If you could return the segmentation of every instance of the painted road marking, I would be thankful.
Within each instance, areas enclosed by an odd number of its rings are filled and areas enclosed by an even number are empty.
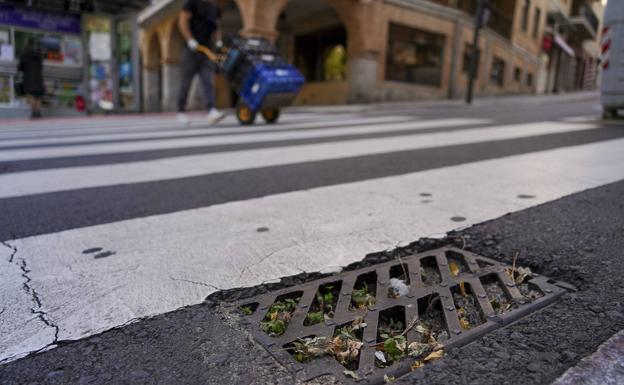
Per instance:
[[[567,124],[552,122],[547,122],[473,129],[456,132],[442,132],[433,134],[392,137],[274,148],[177,157],[172,158],[120,164],[68,168],[12,173],[0,175],[0,198],[4,198],[61,191],[189,177],[215,173],[330,159],[338,159],[363,155],[381,154],[400,151],[519,138],[578,131],[595,128],[593,125]],[[411,127],[429,128],[437,121],[425,121]],[[454,122],[461,124],[466,124],[474,120],[445,120],[445,127]]]
[[[92,335],[141,317],[159,314],[197,303],[216,290],[252,285],[305,271],[331,270],[361,259],[366,253],[432,234],[443,234],[459,225],[450,219],[459,216],[466,218],[461,226],[467,226],[562,197],[566,195],[620,180],[624,166],[623,139],[466,164],[405,175],[282,194],[251,200],[67,231],[7,242],[18,250],[14,261],[27,263],[32,287],[37,290],[47,316],[59,329],[59,339],[75,339]],[[23,320],[28,318],[31,310],[22,300],[8,304],[11,316],[0,315],[0,324],[5,325],[1,339],[0,359],[14,358],[45,346],[52,340],[31,339],[33,330],[23,330]],[[11,278],[20,273],[14,265],[3,263],[0,284],[6,292],[14,290]],[[108,258],[96,259],[83,250],[100,248],[116,253]],[[38,321],[39,329],[34,335],[43,336],[50,327]],[[420,192],[430,193],[429,203],[421,203]],[[532,195],[535,199],[517,199],[520,194]],[[257,232],[262,226],[269,231]]]

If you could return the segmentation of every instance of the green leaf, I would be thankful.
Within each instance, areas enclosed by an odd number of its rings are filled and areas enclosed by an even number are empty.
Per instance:
[[[312,312],[308,313],[307,317],[306,317],[308,322],[311,324],[316,324],[322,322],[324,319],[324,313],[321,311],[317,312]]]

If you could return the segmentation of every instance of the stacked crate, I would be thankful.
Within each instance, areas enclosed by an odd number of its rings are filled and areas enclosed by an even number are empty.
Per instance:
[[[278,53],[276,48],[266,39],[258,38],[252,38],[230,37],[225,42],[229,54],[221,67],[232,88],[252,111],[258,111],[263,108],[277,108],[288,105],[292,102],[304,83],[304,79],[297,69],[291,65]]]

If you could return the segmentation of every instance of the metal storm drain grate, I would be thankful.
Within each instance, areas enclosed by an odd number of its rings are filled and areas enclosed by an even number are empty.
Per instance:
[[[398,377],[443,357],[444,351],[464,345],[495,329],[502,327],[554,302],[569,286],[532,273],[527,269],[505,265],[478,255],[452,247],[451,246],[346,273],[263,295],[235,304],[244,314],[243,322],[249,326],[255,339],[265,347],[273,356],[296,374],[299,380],[305,381],[324,375],[335,375],[341,382],[382,383],[389,378]]]

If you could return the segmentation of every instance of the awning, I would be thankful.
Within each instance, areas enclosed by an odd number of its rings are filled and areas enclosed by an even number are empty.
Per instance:
[[[567,54],[572,57],[576,57],[574,49],[567,44],[563,37],[558,34],[555,34],[554,39],[555,43]]]
[[[182,1],[176,0],[162,0],[152,4],[141,11],[138,16],[138,22],[140,26],[144,28],[148,27],[154,23],[157,23],[161,19],[167,15],[169,15],[173,12],[178,12],[182,7]]]

